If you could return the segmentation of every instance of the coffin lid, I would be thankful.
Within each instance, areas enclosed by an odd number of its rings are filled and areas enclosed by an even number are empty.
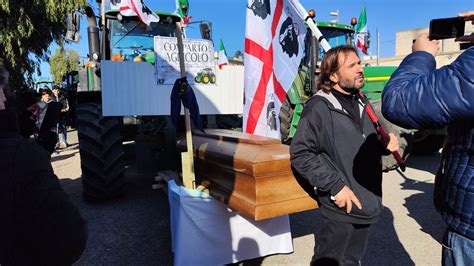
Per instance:
[[[206,130],[206,133],[196,132],[193,133],[193,142],[194,152],[196,159],[209,161],[220,167],[225,167],[244,174],[256,177],[269,175],[286,172],[291,172],[289,146],[281,144],[280,140],[228,130],[218,129]],[[184,141],[180,141],[179,146],[185,146]]]

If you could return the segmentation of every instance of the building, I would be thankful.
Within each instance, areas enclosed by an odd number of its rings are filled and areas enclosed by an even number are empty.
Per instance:
[[[395,56],[382,58],[379,59],[379,66],[398,66],[405,57],[412,52],[412,44],[421,33],[430,31],[426,26],[425,28],[421,28],[413,29],[402,31],[396,33],[395,44]],[[449,64],[455,60],[462,52],[460,49],[460,44],[452,39],[447,39],[443,40],[440,40],[441,44],[440,50],[438,56],[436,56],[437,66],[438,67]],[[470,22],[466,22],[465,31],[466,35],[474,32],[474,26]],[[376,58],[372,58],[368,57],[371,59],[363,60],[363,65],[368,63],[373,66],[377,66],[377,62]]]

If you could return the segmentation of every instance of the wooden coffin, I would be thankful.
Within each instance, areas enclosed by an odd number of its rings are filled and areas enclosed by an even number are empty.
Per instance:
[[[198,183],[206,181],[210,194],[216,198],[223,200],[231,208],[255,220],[260,220],[316,208],[317,204],[296,181],[290,166],[289,146],[281,144],[279,140],[227,130],[213,129],[206,130],[206,134],[193,132],[193,144],[196,179]],[[178,147],[182,150],[186,149],[185,139],[178,141]]]

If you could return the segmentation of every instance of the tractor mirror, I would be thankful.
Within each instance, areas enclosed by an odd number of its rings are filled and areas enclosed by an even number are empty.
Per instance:
[[[201,35],[203,39],[210,40],[212,39],[212,23],[210,22],[203,22],[199,24]]]
[[[80,25],[81,13],[77,12],[78,11],[74,11],[70,13],[69,13],[66,18],[66,24],[67,28],[65,39],[68,41],[75,42],[79,42],[80,38]]]

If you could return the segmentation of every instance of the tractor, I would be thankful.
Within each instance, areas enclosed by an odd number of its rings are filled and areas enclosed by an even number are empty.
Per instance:
[[[296,131],[305,102],[315,93],[315,78],[318,74],[318,66],[325,53],[318,40],[308,31],[305,41],[306,45],[305,50],[305,57],[302,61],[295,80],[289,90],[286,98],[280,109],[280,130],[282,143],[290,144],[293,137]],[[364,67],[365,84],[362,90],[372,103],[377,114],[386,129],[390,132],[394,132],[399,139],[400,145],[399,153],[405,158],[410,151],[413,137],[410,131],[396,126],[382,118],[380,100],[382,91],[391,74],[395,71],[396,67]],[[354,28],[357,19],[353,18],[350,25],[334,22],[314,21],[319,30],[332,47],[340,45],[353,45],[354,36],[355,34]],[[398,166],[395,161],[391,156],[384,156],[383,169],[386,171],[394,169]]]
[[[198,73],[194,79],[196,83],[200,83],[207,84],[209,83],[214,84],[216,81],[216,77],[215,75],[210,68],[205,68],[198,72]]]
[[[156,156],[167,162],[161,164],[171,167],[174,162],[171,158],[176,152],[176,130],[171,123],[170,114],[170,96],[175,79],[185,76],[193,88],[200,105],[201,115],[224,114],[237,114],[241,112],[243,99],[243,80],[237,78],[243,76],[243,66],[231,66],[213,73],[212,69],[203,68],[200,75],[201,84],[194,81],[196,66],[184,61],[187,50],[186,45],[203,45],[201,60],[208,59],[208,65],[217,66],[211,41],[205,39],[183,39],[181,27],[181,17],[175,14],[156,11],[160,21],[146,25],[136,16],[122,16],[118,10],[108,10],[97,18],[91,7],[85,7],[88,24],[89,60],[78,74],[76,123],[79,141],[84,199],[88,201],[99,201],[114,198],[123,194],[125,187],[124,175],[126,164],[123,142],[124,138],[137,141],[139,136],[142,141],[161,136],[158,142],[164,143]],[[79,25],[78,16],[67,16],[75,21],[66,24],[73,27],[67,31],[76,33],[72,35],[77,40],[78,29],[73,25]],[[166,44],[167,54],[167,62],[156,50],[160,41]],[[139,163],[139,153],[147,154],[143,150],[151,148],[136,142],[137,168]],[[217,101],[231,94],[232,103]],[[181,72],[169,70],[175,62],[181,68]],[[140,135],[130,129],[134,124]],[[193,59],[194,54],[186,58]],[[184,64],[188,68],[184,73]]]

